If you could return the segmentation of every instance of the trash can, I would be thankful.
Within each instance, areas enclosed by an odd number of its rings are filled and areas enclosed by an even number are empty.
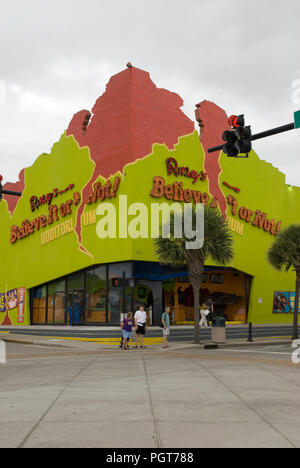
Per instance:
[[[215,316],[212,322],[212,342],[215,343],[225,343],[226,341],[226,320],[224,317],[218,316],[216,318]]]

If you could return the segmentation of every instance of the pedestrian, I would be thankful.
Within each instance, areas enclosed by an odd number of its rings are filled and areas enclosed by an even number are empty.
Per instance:
[[[208,328],[208,325],[207,318],[210,313],[209,308],[209,307],[205,302],[201,305],[200,310],[201,319],[200,322],[200,328],[205,327],[203,328]]]
[[[132,331],[133,323],[133,314],[131,311],[126,318],[125,317],[121,326],[122,331],[123,343],[123,348],[124,350],[128,350],[129,349],[128,344],[129,339],[130,341]]]
[[[206,305],[208,306],[208,310],[209,309],[211,314],[215,313],[214,312],[214,306],[211,296],[209,296],[209,297],[206,301]]]
[[[206,304],[209,311],[209,315],[207,319],[209,324],[210,320],[212,322],[215,316],[214,304],[210,295],[209,297],[206,301]]]
[[[139,310],[137,311],[136,312],[134,318],[135,322],[136,334],[136,344],[135,348],[138,348],[138,341],[140,337],[141,348],[146,348],[143,344],[143,340],[146,332],[147,322],[147,318],[144,305],[141,305]]]
[[[123,313],[122,313],[120,317],[121,333],[121,341],[119,346],[121,350],[122,348],[123,350],[123,346],[124,340],[122,333],[122,324],[124,320],[125,319],[127,318],[127,314]],[[129,347],[130,337],[127,341],[128,349]]]
[[[168,337],[170,334],[170,314],[171,310],[169,306],[165,308],[165,312],[162,315],[163,332],[163,344],[162,348],[169,348],[168,343]]]

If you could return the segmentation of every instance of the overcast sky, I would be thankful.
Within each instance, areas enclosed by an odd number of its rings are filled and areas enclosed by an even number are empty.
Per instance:
[[[21,169],[32,164],[39,154],[50,151],[52,146],[67,127],[74,113],[84,108],[91,109],[96,100],[104,91],[110,76],[124,69],[129,60],[137,67],[149,71],[157,86],[177,92],[186,101],[183,110],[193,121],[195,104],[204,99],[212,100],[231,114],[244,113],[254,133],[293,121],[293,111],[300,109],[300,0],[272,1],[251,0],[247,2],[239,0],[71,0],[0,0],[0,156],[1,160],[0,169],[6,180],[15,181]],[[294,131],[254,142],[254,148],[261,158],[267,160],[287,174],[287,183],[300,186],[300,131]]]

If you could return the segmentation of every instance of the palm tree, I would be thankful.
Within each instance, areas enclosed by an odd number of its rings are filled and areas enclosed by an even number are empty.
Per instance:
[[[193,288],[194,300],[194,343],[200,343],[199,322],[199,296],[203,278],[205,261],[210,258],[219,265],[225,265],[231,262],[233,258],[233,242],[232,235],[222,215],[217,209],[209,207],[204,207],[204,243],[201,249],[190,250],[186,249],[186,243],[187,239],[184,236],[179,239],[174,237],[174,216],[171,216],[170,237],[166,238],[160,237],[154,240],[155,252],[159,257],[162,263],[176,265],[174,264],[186,265],[189,273],[189,278]],[[196,227],[196,212],[193,208],[193,226]]]
[[[300,225],[292,225],[281,232],[273,243],[268,252],[268,259],[272,266],[278,270],[289,272],[291,269],[296,272],[296,289],[294,310],[293,331],[293,340],[298,339],[298,308],[299,302],[300,280]]]

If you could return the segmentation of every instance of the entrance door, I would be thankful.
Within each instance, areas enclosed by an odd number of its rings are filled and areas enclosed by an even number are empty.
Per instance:
[[[50,319],[52,318],[53,324],[58,325],[65,325],[66,323],[65,310],[66,299],[65,301],[66,296],[65,292],[61,292],[58,291],[54,292],[53,301],[52,308],[51,306],[52,311],[49,312],[52,312]]]
[[[84,290],[73,290],[68,292],[68,302],[67,306],[68,320],[67,319],[68,324],[73,326],[80,325],[84,325]]]

